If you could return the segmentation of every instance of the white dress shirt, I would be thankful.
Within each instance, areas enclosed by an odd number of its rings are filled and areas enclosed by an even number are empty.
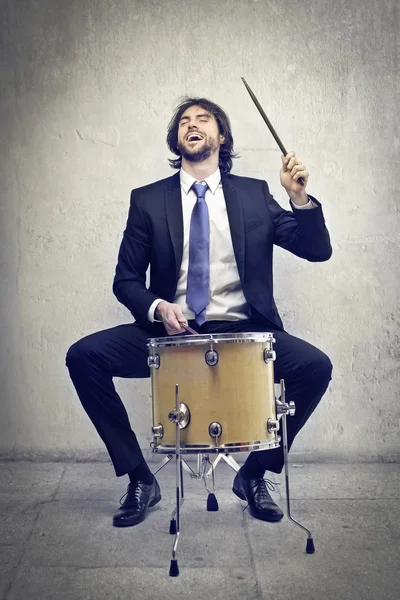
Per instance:
[[[206,320],[240,320],[249,318],[249,310],[242,289],[233,248],[226,206],[221,180],[220,168],[204,180],[198,181],[181,168],[180,174],[183,220],[183,251],[182,260],[174,303],[180,306],[184,316],[188,320],[194,319],[195,315],[186,303],[186,293],[189,257],[189,244],[190,222],[193,208],[197,200],[197,196],[192,187],[193,183],[204,183],[208,185],[205,196],[209,212],[210,228],[210,302],[206,309]],[[148,318],[150,322],[154,322],[154,312],[159,302],[164,299],[159,298],[152,303],[148,312]],[[311,200],[306,205],[295,207],[299,209],[315,208]]]

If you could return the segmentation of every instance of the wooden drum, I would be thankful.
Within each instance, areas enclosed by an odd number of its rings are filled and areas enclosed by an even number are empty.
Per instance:
[[[277,431],[279,425],[277,420],[274,387],[274,367],[275,353],[272,348],[274,339],[272,334],[257,332],[175,336],[150,339],[148,363],[151,371],[153,430],[153,452],[170,453],[175,448],[176,426],[171,414],[176,408],[176,385],[179,392],[179,427],[182,453],[207,453],[251,451],[261,449],[271,449],[279,446]]]

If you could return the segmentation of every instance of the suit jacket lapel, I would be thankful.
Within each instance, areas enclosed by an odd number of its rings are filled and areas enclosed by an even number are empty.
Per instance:
[[[233,184],[229,175],[222,175],[221,179],[223,188],[231,234],[234,251],[240,278],[243,286],[244,279],[245,261],[245,237],[243,213],[242,205],[236,188]]]
[[[170,184],[168,188],[165,192],[165,202],[167,218],[172,245],[174,250],[176,273],[176,281],[178,281],[183,251],[183,221],[182,204],[180,180],[179,171],[170,178]]]

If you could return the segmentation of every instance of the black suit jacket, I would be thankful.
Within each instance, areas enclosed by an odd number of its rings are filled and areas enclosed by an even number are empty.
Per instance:
[[[326,228],[320,203],[312,198],[317,205],[315,209],[286,211],[271,196],[266,181],[228,174],[221,176],[234,251],[244,295],[254,316],[283,330],[283,325],[273,298],[273,245],[277,244],[298,256],[314,262],[328,260],[332,252],[329,235]],[[180,179],[179,172],[170,177],[132,191],[128,218],[119,252],[113,290],[119,301],[127,307],[138,322],[146,322],[149,308],[153,301],[159,297],[172,303],[175,296],[183,252],[183,223]],[[150,284],[146,288],[146,272],[150,264]]]

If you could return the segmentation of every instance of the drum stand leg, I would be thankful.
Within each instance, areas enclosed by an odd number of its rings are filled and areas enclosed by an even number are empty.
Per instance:
[[[210,462],[211,466],[207,473],[205,471],[205,467],[203,470],[203,478],[206,489],[208,491],[207,506],[207,511],[218,511],[218,503],[215,494],[215,487],[214,472],[216,467],[222,458],[224,459],[231,468],[237,472],[240,468],[238,464],[233,457],[226,453],[219,453],[216,459],[211,464],[208,457],[208,454],[205,460],[203,454],[203,464],[206,465]],[[207,478],[212,474],[212,492],[209,488],[207,482]]]
[[[231,466],[231,468],[237,472],[240,470],[240,466],[239,465],[233,457],[229,454],[223,454],[222,457],[227,463],[227,464]]]
[[[167,464],[173,459],[173,454],[168,454],[163,460],[160,464],[158,468],[153,474],[154,475],[155,475]]]
[[[220,461],[222,458],[234,471],[238,472],[240,468],[239,464],[236,461],[230,454],[226,453],[219,453],[217,457],[212,464],[212,465],[207,474],[208,478],[212,472]]]
[[[187,462],[183,459],[180,453],[180,495],[181,499],[180,503],[180,507],[182,507],[184,500],[183,470],[184,469],[189,473],[192,478],[199,478],[198,474],[193,470]],[[171,515],[169,534],[176,535],[177,531],[176,516],[177,510],[175,507]],[[157,470],[152,473],[155,475],[163,468],[174,458],[174,454],[168,454],[163,460]]]
[[[199,474],[201,472],[201,476],[204,482],[205,487],[208,493],[207,502],[207,511],[218,511],[219,507],[215,494],[215,492],[214,464],[210,462],[208,454],[204,455],[203,453],[202,458],[202,465],[201,470],[199,467]],[[208,486],[207,478],[209,475],[211,471],[212,477],[212,490],[210,490]],[[206,473],[206,469],[208,464],[212,465],[208,473]]]
[[[282,416],[282,426],[283,438],[284,458],[285,476],[286,488],[287,514],[288,518],[307,533],[307,537],[306,552],[309,554],[315,553],[315,549],[313,540],[312,535],[310,531],[291,516],[290,505],[289,480],[288,450],[287,431],[287,421],[286,423],[287,416],[285,412]]]
[[[168,454],[163,460],[157,470],[153,472],[153,475],[155,475],[174,458],[174,454]],[[190,475],[191,477],[198,478],[197,474],[193,470],[187,462],[182,457],[182,465],[183,469],[187,471]]]
[[[183,483],[182,466],[186,466],[180,454],[180,463],[179,467],[180,473],[180,497],[179,508],[181,508],[184,502],[184,490]],[[169,533],[173,535],[177,535],[177,508],[175,507],[171,515]]]
[[[176,529],[175,534],[175,538],[172,551],[172,556],[169,573],[170,577],[177,577],[179,574],[179,570],[177,558],[177,551],[180,534],[180,509],[183,503],[184,498],[182,470],[182,461],[180,435],[180,423],[182,416],[180,412],[179,391],[179,387],[176,383],[175,392],[175,396],[176,402],[175,411],[171,411],[169,415],[170,420],[175,423],[176,427],[175,460],[176,458],[176,508],[174,512],[176,515],[176,519],[171,519],[170,532],[173,527],[173,522],[175,522]]]

